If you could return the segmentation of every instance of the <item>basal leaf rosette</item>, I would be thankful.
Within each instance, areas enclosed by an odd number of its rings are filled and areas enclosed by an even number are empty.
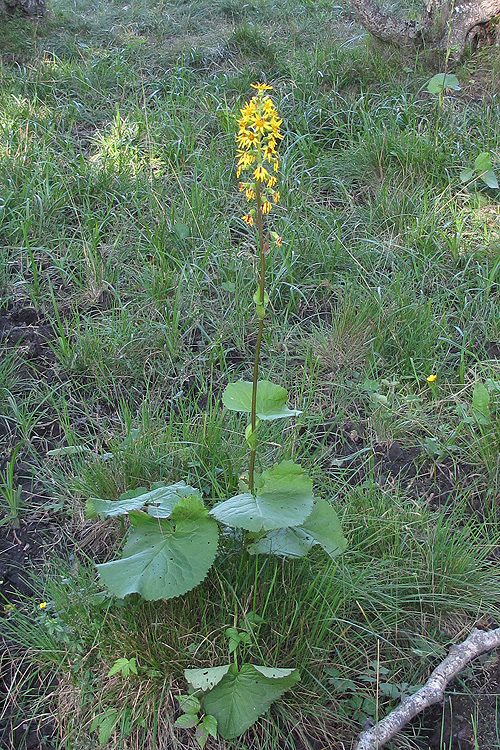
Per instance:
[[[188,494],[178,499],[167,519],[153,516],[148,513],[136,510],[128,510],[132,529],[123,550],[121,559],[111,561],[97,566],[100,577],[109,590],[116,596],[122,598],[131,593],[139,593],[147,600],[168,599],[185,593],[203,581],[213,563],[217,552],[218,536],[218,525],[209,515],[200,498],[195,494]]]

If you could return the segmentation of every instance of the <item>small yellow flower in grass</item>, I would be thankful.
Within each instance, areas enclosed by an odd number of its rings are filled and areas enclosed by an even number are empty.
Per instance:
[[[437,374],[432,374],[427,377],[427,381],[430,383],[433,383],[437,378]]]
[[[275,243],[278,247],[282,245],[282,238],[281,236],[277,236],[275,240]]]
[[[47,604],[48,603],[44,601],[40,603],[39,604],[39,609],[42,610],[46,608]]]

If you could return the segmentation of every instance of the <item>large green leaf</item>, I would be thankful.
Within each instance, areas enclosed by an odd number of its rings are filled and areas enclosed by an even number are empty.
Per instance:
[[[240,735],[247,729],[287,690],[293,687],[300,678],[298,670],[273,670],[244,663],[239,671],[233,663],[227,673],[216,686],[204,695],[201,701],[204,712],[214,716],[217,720],[218,731],[224,739],[230,739]],[[268,676],[274,672],[276,677]]]
[[[143,486],[121,494],[118,500],[113,501],[98,499],[93,500],[94,509],[101,516],[113,516],[122,515],[132,510],[138,510],[148,505],[148,512],[155,517],[168,518],[174,507],[178,502],[180,498],[190,495],[199,495],[199,491],[182,481],[168,486],[161,483],[156,484],[149,490]]]
[[[167,599],[184,594],[202,581],[213,563],[217,551],[218,531],[216,522],[207,515],[199,498],[192,496],[182,500],[182,511],[174,523],[161,519],[156,519],[145,513],[132,510],[129,515],[133,528],[123,551],[122,558],[96,566],[101,578],[111,592],[121,598],[131,593],[140,593],[146,600]]]
[[[313,505],[312,482],[304,472],[301,466],[290,461],[285,461],[262,473],[260,486],[255,496],[250,493],[239,494],[216,505],[211,512],[219,521],[228,525],[256,532],[301,524],[310,515]]]
[[[278,556],[289,557],[300,557],[306,555],[313,544],[320,544],[330,557],[340,554],[345,550],[347,544],[342,532],[341,526],[336,513],[332,506],[324,500],[318,499],[315,504],[310,515],[301,526],[272,531],[251,545],[249,552],[253,553],[274,554]]]
[[[260,420],[271,420],[299,415],[302,411],[289,409],[286,405],[288,395],[285,388],[267,381],[258,381],[257,386],[256,413]],[[224,404],[228,409],[239,412],[251,413],[253,384],[249,381],[239,381],[227,386],[224,391],[222,399]]]

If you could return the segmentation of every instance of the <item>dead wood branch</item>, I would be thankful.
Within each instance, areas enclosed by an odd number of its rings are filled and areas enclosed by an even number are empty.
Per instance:
[[[409,721],[426,708],[443,700],[446,686],[472,659],[481,654],[500,646],[500,628],[487,631],[474,629],[463,643],[451,647],[448,656],[436,667],[423,687],[412,695],[406,698],[388,715],[373,727],[362,732],[359,736],[354,750],[379,750],[401,730]]]

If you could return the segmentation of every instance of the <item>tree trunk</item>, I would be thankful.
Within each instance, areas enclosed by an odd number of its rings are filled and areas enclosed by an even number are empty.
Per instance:
[[[351,0],[351,4],[362,25],[375,37],[404,46],[428,47],[442,51],[451,48],[451,58],[457,60],[463,56],[468,43],[473,42],[478,33],[487,26],[490,21],[500,14],[500,0],[443,0],[424,0],[421,18],[417,21],[408,20],[381,9],[375,0]]]
[[[43,16],[45,9],[45,0],[4,0],[5,6],[10,10],[20,9],[23,14],[31,16]]]

